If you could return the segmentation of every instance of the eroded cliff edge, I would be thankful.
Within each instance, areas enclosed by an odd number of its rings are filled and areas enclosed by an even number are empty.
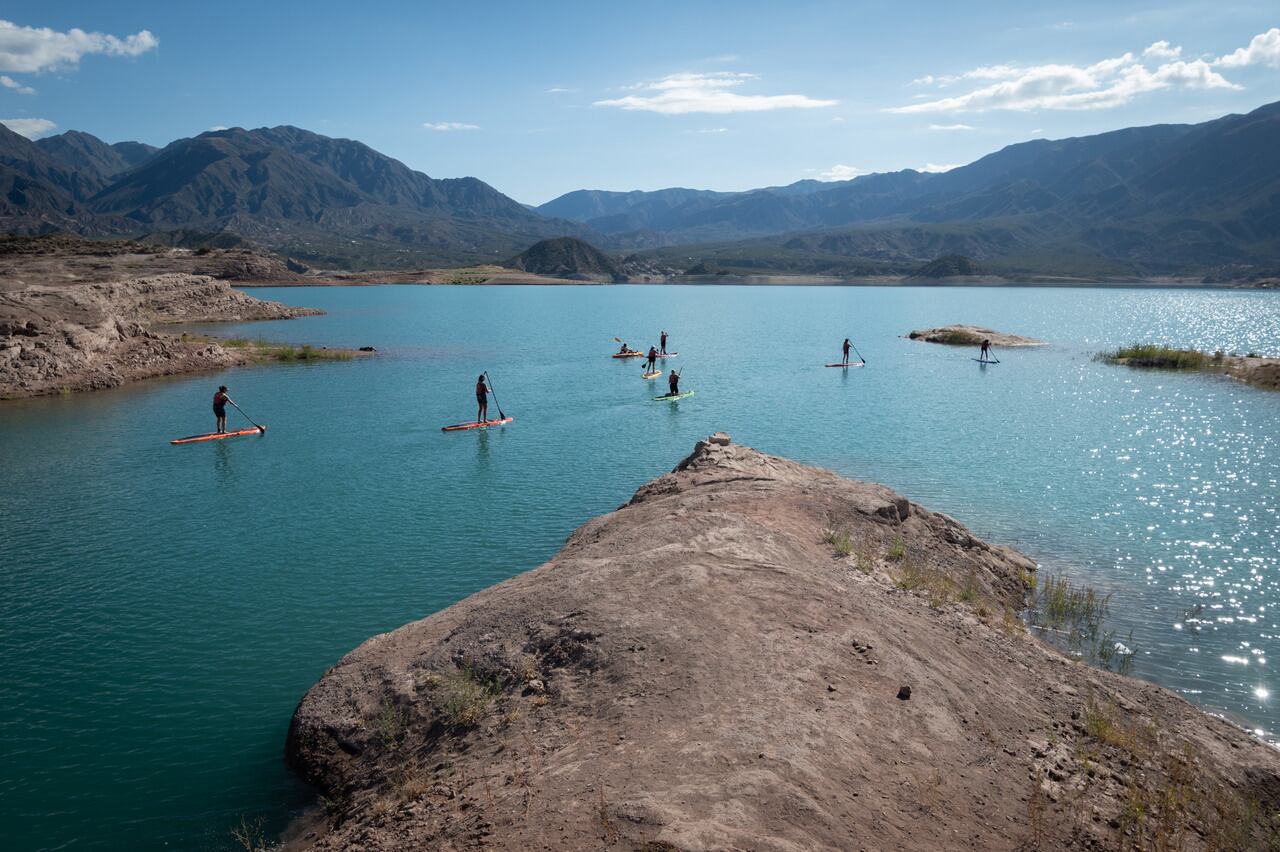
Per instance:
[[[213,341],[168,333],[158,328],[166,323],[239,321],[290,318],[321,313],[315,309],[293,307],[248,296],[219,278],[183,273],[164,274],[101,282],[63,281],[0,289],[0,399],[114,387],[143,378],[216,369],[248,362],[252,354],[227,348]]]
[[[1230,724],[1202,713],[1168,691],[1075,662],[1029,637],[1015,616],[1034,564],[1013,550],[983,543],[954,520],[912,503],[888,490],[730,444],[701,442],[676,470],[647,484],[622,509],[585,523],[551,561],[427,618],[369,640],[337,663],[303,698],[291,723],[286,756],[324,796],[326,823],[291,841],[304,849],[905,849],[1146,848],[1157,836],[1188,849],[1263,848],[1280,800],[1280,755]]]

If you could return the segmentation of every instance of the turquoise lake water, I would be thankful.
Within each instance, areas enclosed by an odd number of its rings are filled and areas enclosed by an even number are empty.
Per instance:
[[[625,502],[640,484],[672,468],[705,434],[722,428],[743,444],[889,485],[928,507],[952,514],[985,539],[1018,546],[1045,567],[1114,592],[1112,626],[1134,638],[1135,671],[1274,739],[1280,723],[1272,669],[1280,561],[1280,397],[1216,376],[1142,372],[1093,362],[1092,352],[1139,340],[1280,356],[1280,293],[1199,290],[630,286],[622,287],[399,287],[254,290],[253,295],[326,309],[326,317],[215,328],[218,334],[380,349],[372,359],[311,365],[280,365],[143,383],[116,391],[0,404],[0,755],[0,806],[8,849],[226,849],[231,827],[247,816],[277,830],[309,800],[281,762],[293,706],[330,664],[359,643],[548,559],[578,524]],[[983,368],[968,351],[902,339],[911,328],[967,321],[1045,339],[1045,348],[996,351],[1003,363]],[[611,360],[615,336],[646,347],[664,327],[693,397],[675,404],[650,401],[666,384],[642,381],[639,362]],[[270,426],[267,436],[172,448],[168,439],[213,429],[210,398],[220,382],[252,417]],[[473,380],[488,369],[509,427],[442,435],[440,426],[474,417]],[[869,362],[862,370],[824,369],[848,334]]]

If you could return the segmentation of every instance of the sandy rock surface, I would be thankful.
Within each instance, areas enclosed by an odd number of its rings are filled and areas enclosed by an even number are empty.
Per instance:
[[[241,363],[246,356],[207,341],[187,339],[155,329],[163,323],[234,321],[289,318],[317,313],[314,309],[297,308],[253,298],[232,288],[226,281],[198,275],[171,273],[108,283],[66,283],[0,290],[0,399],[113,387],[141,378],[216,369]]]
[[[1035,339],[996,331],[971,325],[950,325],[943,327],[911,331],[908,336],[912,340],[953,345],[980,346],[983,340],[989,340],[992,346],[1009,347],[1043,345],[1043,342]]]
[[[290,725],[287,758],[323,795],[327,813],[290,840],[289,848],[318,850],[483,849],[773,850],[1112,849],[1160,835],[1187,849],[1250,848],[1261,836],[1256,814],[1272,815],[1280,802],[1280,755],[1224,721],[1207,716],[1165,690],[1074,662],[1027,635],[1015,614],[1035,565],[1014,550],[985,544],[948,516],[928,511],[889,490],[765,455],[717,436],[699,444],[676,470],[645,485],[619,510],[583,524],[553,560],[431,616],[367,641],[336,664],[303,698]]]

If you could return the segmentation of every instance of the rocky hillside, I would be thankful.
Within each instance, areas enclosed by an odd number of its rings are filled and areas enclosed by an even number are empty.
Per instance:
[[[206,276],[170,273],[148,277],[100,283],[68,283],[30,286],[0,290],[0,399],[115,387],[138,379],[221,368],[243,362],[247,353],[230,351],[215,343],[165,333],[154,327],[163,323],[237,321],[288,318],[318,313],[313,309],[291,307],[250,297],[232,288],[227,282]]]
[[[523,271],[562,278],[618,280],[622,274],[619,266],[614,260],[586,242],[572,237],[558,237],[538,242],[508,262],[506,266]]]
[[[1206,715],[1167,691],[1075,662],[1028,637],[1016,615],[1034,564],[1012,550],[983,543],[956,522],[889,491],[737,446],[717,434],[671,472],[645,485],[622,509],[584,524],[553,560],[427,618],[370,640],[338,662],[300,702],[288,733],[287,758],[325,796],[326,822],[293,841],[298,850],[547,849],[551,850],[1106,849],[1162,843],[1178,849],[1263,849],[1269,817],[1280,807],[1280,755],[1224,721]]]
[[[962,255],[948,255],[931,261],[914,271],[909,279],[922,281],[983,276],[988,274],[986,270],[970,258]]]

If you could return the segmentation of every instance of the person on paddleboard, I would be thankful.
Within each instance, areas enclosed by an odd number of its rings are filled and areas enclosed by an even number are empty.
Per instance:
[[[984,339],[981,345],[980,360],[989,360],[990,343],[989,339]]]
[[[663,355],[667,354],[667,346],[668,334],[664,329],[660,334],[660,351]]]
[[[648,352],[645,373],[653,373],[656,369],[656,362],[658,354],[657,349],[651,346]]]
[[[213,398],[213,410],[216,420],[216,433],[222,433],[226,432],[226,405],[231,401],[228,395],[226,386],[220,386]]]
[[[842,363],[849,364],[849,356],[851,345],[852,345],[850,339],[846,338],[842,345]]]
[[[669,375],[669,396],[675,396],[679,394],[679,373],[673,370]]]
[[[490,391],[485,381],[485,375],[481,374],[478,378],[476,388],[476,394],[478,407],[477,422],[482,423],[487,421],[487,398]]]

